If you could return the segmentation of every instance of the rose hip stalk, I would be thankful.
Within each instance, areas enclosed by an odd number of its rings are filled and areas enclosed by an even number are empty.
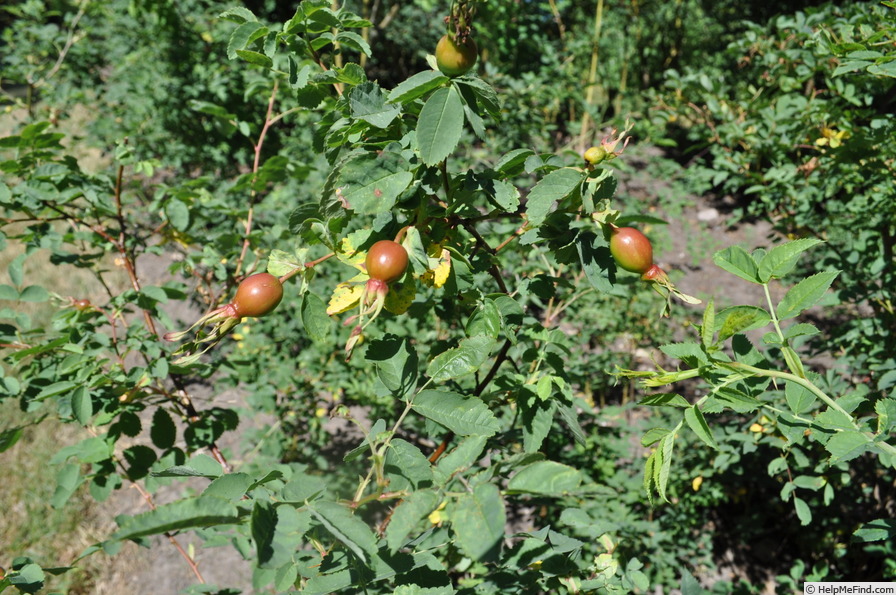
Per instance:
[[[363,330],[382,312],[389,289],[389,284],[399,279],[404,275],[409,263],[409,258],[406,249],[397,242],[390,240],[382,240],[375,243],[368,252],[365,262],[365,267],[370,278],[365,285],[360,298],[360,313],[347,319],[345,324],[350,324],[357,319],[358,323],[354,328],[346,345],[346,353],[349,358],[354,347],[363,336]],[[365,323],[365,316],[370,316]]]
[[[169,341],[179,341],[196,329],[196,338],[180,347],[175,353],[187,353],[173,363],[180,365],[185,365],[195,362],[198,357],[213,347],[245,317],[261,317],[273,311],[283,298],[283,286],[277,277],[268,273],[257,273],[246,278],[239,284],[234,300],[219,307],[203,316],[185,331],[167,333],[164,338]],[[201,328],[211,326],[207,333],[203,333]],[[202,344],[206,345],[199,351],[194,350]]]

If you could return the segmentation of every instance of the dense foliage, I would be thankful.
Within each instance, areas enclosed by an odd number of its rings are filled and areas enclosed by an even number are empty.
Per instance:
[[[772,18],[766,3],[530,3],[530,11],[505,2],[334,4],[307,0],[287,12],[274,1],[233,6],[204,1],[26,2],[6,7],[1,79],[14,129],[0,139],[0,237],[9,276],[0,287],[1,400],[15,401],[28,418],[0,426],[0,453],[51,417],[82,428],[82,439],[59,450],[45,469],[55,509],[86,492],[99,501],[130,485],[145,499],[145,513],[123,516],[75,561],[2,551],[0,588],[36,592],[101,550],[114,555],[126,541],[179,549],[200,593],[235,593],[247,585],[209,585],[177,537],[191,531],[208,546],[233,546],[250,567],[257,592],[478,593],[699,591],[758,592],[769,579],[784,593],[808,580],[893,578],[896,369],[893,353],[894,95],[892,6],[777,4],[787,15]],[[649,136],[688,165],[689,190],[730,193],[742,200],[739,218],[766,217],[792,236],[753,250],[728,245],[713,255],[717,273],[757,287],[763,300],[721,307],[685,294],[677,271],[659,269],[657,201],[617,195],[633,132]],[[475,39],[479,59],[471,71],[439,69],[433,52],[445,33]],[[685,234],[694,222],[672,217],[672,234]],[[723,576],[725,557],[738,572],[738,583]],[[68,283],[77,271],[92,279],[85,287]],[[236,407],[216,397],[227,391],[240,396]],[[770,544],[774,556],[755,552],[751,544]],[[731,21],[733,12],[762,22]],[[657,158],[647,175],[671,162]]]

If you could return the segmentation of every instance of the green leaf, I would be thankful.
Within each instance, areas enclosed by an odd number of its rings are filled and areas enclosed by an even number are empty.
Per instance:
[[[418,98],[443,85],[449,81],[448,77],[444,76],[439,71],[428,70],[417,73],[399,84],[389,93],[388,102],[393,103],[407,104]]]
[[[296,254],[277,249],[273,249],[268,255],[267,266],[266,271],[272,275],[279,277],[287,274],[297,269],[304,269],[304,264],[301,258]]]
[[[401,154],[390,151],[377,152],[365,152],[352,158],[341,166],[336,179],[337,193],[356,214],[376,214],[391,211],[399,195],[406,189],[413,179],[413,174],[406,170],[407,162]]]
[[[432,490],[420,490],[411,493],[395,508],[385,534],[387,546],[392,553],[397,552],[405,543],[407,538],[423,519],[436,509],[439,504],[439,496]]]
[[[638,404],[648,406],[663,406],[683,408],[687,408],[692,405],[682,396],[674,393],[659,393],[657,394],[649,395],[641,400]]]
[[[802,526],[806,526],[812,523],[812,513],[807,503],[799,497],[794,496],[794,504],[796,512]]]
[[[472,493],[463,493],[448,507],[448,513],[457,543],[462,551],[471,558],[478,561],[497,560],[503,542],[506,517],[505,507],[498,486],[488,483],[476,485]]]
[[[186,203],[178,199],[172,199],[165,205],[164,209],[166,217],[173,227],[179,231],[185,231],[190,228],[191,221],[189,207]]]
[[[17,287],[22,286],[23,282],[24,269],[23,266],[27,254],[21,254],[12,260],[11,260],[7,267],[8,273],[13,285]]]
[[[406,338],[400,338],[394,335],[386,335],[384,338],[372,341],[368,345],[364,358],[375,363],[378,378],[395,396],[404,397],[410,394],[416,388],[419,363],[417,353],[410,339]]]
[[[375,82],[366,82],[351,89],[349,96],[349,101],[352,117],[362,120],[378,128],[386,129],[391,123],[400,114],[400,107],[386,103],[386,98],[381,88]]]
[[[884,76],[896,78],[896,60],[889,59],[889,61],[879,62],[868,67],[867,72],[872,75],[877,76]]]
[[[712,448],[718,450],[718,446],[706,421],[701,410],[695,404],[684,411],[685,420],[689,426],[702,441]]]
[[[721,268],[743,279],[753,283],[761,283],[759,276],[758,265],[752,256],[739,246],[731,246],[723,250],[716,252],[713,256],[714,263]]]
[[[540,461],[525,467],[512,477],[508,483],[508,492],[537,494],[555,496],[560,496],[576,492],[582,483],[582,475],[580,471],[572,467],[552,461]]]
[[[45,576],[43,569],[38,564],[32,563],[27,563],[16,570],[9,572],[5,581],[0,579],[0,591],[5,590],[4,583],[8,581],[8,584],[14,586],[21,593],[37,593],[44,588]]]
[[[427,458],[417,447],[402,439],[396,438],[391,441],[387,450],[383,469],[389,480],[390,489],[394,491],[413,490],[429,487],[433,485],[433,476],[432,467]]]
[[[253,483],[252,477],[245,473],[227,473],[213,480],[202,493],[202,496],[212,496],[232,501],[238,500],[242,498]]]
[[[69,391],[73,389],[77,386],[76,383],[69,381],[59,381],[45,387],[33,398],[36,400],[43,400]]]
[[[271,68],[273,65],[273,61],[267,56],[261,53],[255,52],[254,51],[238,49],[236,51],[236,55],[249,63],[267,68]]]
[[[477,104],[481,105],[491,115],[497,118],[500,114],[501,107],[499,103],[498,96],[494,88],[483,80],[477,77],[467,76],[452,79],[462,90],[472,92]]]
[[[14,301],[18,301],[19,297],[19,293],[17,289],[9,285],[0,285],[0,300]]]
[[[790,273],[803,252],[823,242],[813,238],[800,239],[776,246],[767,252],[759,262],[758,275],[761,282],[765,283],[774,278],[781,278]]]
[[[363,37],[354,32],[348,31],[340,31],[336,37],[336,42],[341,44],[343,46],[354,50],[365,55],[370,56],[371,54],[371,49],[367,42],[363,38]]]
[[[496,339],[500,333],[501,327],[501,316],[497,305],[493,299],[483,299],[470,317],[465,327],[466,334],[470,337],[480,335]]]
[[[302,323],[309,337],[315,342],[324,342],[329,339],[333,323],[332,319],[327,314],[326,309],[327,307],[323,300],[315,294],[308,292],[303,295],[301,304],[300,315]]]
[[[614,269],[613,260],[607,243],[603,236],[589,232],[577,234],[576,245],[580,263],[590,285],[595,289],[602,292],[609,292],[614,288],[610,276],[610,271]]]
[[[688,365],[695,368],[707,362],[707,357],[700,344],[692,342],[683,342],[661,345],[659,348],[662,352],[670,357],[680,359]]]
[[[717,402],[739,413],[748,413],[759,409],[763,405],[760,401],[741,391],[728,387],[721,387],[715,391],[705,405],[704,410],[709,411],[710,402]]]
[[[487,359],[495,343],[495,338],[479,335],[461,340],[458,347],[450,349],[436,356],[427,367],[426,373],[434,382],[439,383],[458,378],[474,373],[480,369]]]
[[[661,459],[657,464],[654,470],[654,481],[657,492],[661,499],[668,502],[666,491],[671,471],[671,465],[674,448],[675,435],[677,430],[682,425],[680,421],[676,429],[665,436],[657,447],[657,452],[661,454]]]
[[[112,449],[108,443],[103,439],[99,437],[90,437],[76,444],[62,449],[51,458],[50,462],[55,463],[62,462],[74,457],[82,463],[98,463],[109,459],[113,454]]]
[[[160,472],[156,472],[151,475],[158,477],[173,477],[196,476],[212,478],[222,475],[223,471],[219,463],[209,456],[204,454],[196,454],[190,460],[190,465],[179,465],[170,467]]]
[[[792,412],[796,415],[800,415],[808,411],[812,406],[816,400],[815,395],[806,388],[801,385],[794,382],[787,381],[785,384],[785,398]]]
[[[471,467],[481,456],[487,441],[487,437],[482,435],[472,435],[461,440],[455,448],[449,451],[439,459],[436,469],[442,475],[445,480],[457,472]]]
[[[51,506],[56,509],[62,508],[72,495],[85,480],[80,474],[80,464],[66,464],[57,472],[56,479],[56,487],[50,501]]]
[[[362,562],[366,563],[377,555],[376,538],[370,527],[362,520],[351,513],[346,507],[334,502],[326,501],[318,501],[307,506],[314,517],[338,540],[359,558]]]
[[[783,332],[784,337],[789,340],[803,336],[812,336],[820,333],[819,329],[813,325],[808,323],[799,323],[786,328]]]
[[[71,403],[72,411],[76,420],[83,426],[88,426],[93,415],[93,405],[91,396],[86,386],[81,385],[73,391],[71,398]]]
[[[712,346],[715,333],[715,316],[714,299],[711,297],[704,311],[703,319],[701,327],[701,343],[704,349],[707,349]]]
[[[0,432],[0,453],[1,453],[9,449],[17,443],[23,434],[23,427],[17,427],[15,428],[7,429]]]
[[[282,488],[282,497],[284,502],[300,504],[325,492],[327,487],[327,482],[321,477],[304,473],[300,473],[296,472],[291,480]]]
[[[877,434],[887,434],[896,424],[896,399],[890,398],[886,398],[878,401],[875,405],[875,411],[878,415]],[[0,452],[2,452],[2,438],[0,438]]]
[[[852,534],[852,542],[865,543],[886,540],[892,542],[896,534],[896,519],[878,519],[864,524]]]
[[[111,536],[114,540],[125,540],[192,528],[231,524],[238,522],[239,518],[237,508],[228,501],[221,498],[201,496],[197,498],[189,498],[158,506],[154,510],[131,517],[120,516],[116,519],[120,525],[120,529]]]
[[[579,189],[583,180],[583,173],[573,168],[561,168],[547,174],[531,189],[527,197],[526,208],[526,215],[529,227],[536,227],[542,224],[555,203],[561,201]]]
[[[530,149],[514,149],[501,157],[495,165],[494,170],[505,176],[512,176],[520,174],[524,171],[525,163],[530,157],[534,156],[534,152]]]
[[[801,281],[791,288],[777,306],[777,313],[779,320],[783,320],[794,317],[814,305],[820,300],[839,274],[839,271],[830,271],[816,274]]]
[[[485,436],[492,436],[500,430],[500,424],[486,404],[479,399],[474,397],[468,398],[456,393],[444,391],[426,390],[418,394],[413,402],[413,409],[422,415],[446,427],[457,435],[464,436],[480,435]]]
[[[643,436],[641,440],[641,446],[648,447],[660,441],[671,431],[665,428],[650,428]],[[686,405],[690,407],[690,404]]]
[[[176,427],[173,420],[167,410],[157,406],[153,414],[152,425],[150,431],[150,437],[154,445],[161,449],[166,449],[170,448],[174,445],[176,438]]]
[[[232,32],[227,48],[227,56],[231,61],[237,57],[237,51],[245,48],[260,37],[267,35],[268,31],[267,27],[256,21],[246,21]]]
[[[586,444],[586,437],[578,418],[578,414],[576,410],[573,406],[564,404],[559,404],[558,411],[562,420],[569,429],[577,443],[583,446]]]
[[[426,165],[437,165],[453,152],[462,134],[464,119],[463,103],[459,94],[454,86],[439,89],[430,96],[420,113],[416,130],[417,140],[421,158]]]
[[[44,287],[35,285],[31,285],[24,288],[21,292],[18,298],[20,301],[27,302],[46,302],[50,297],[50,295]]]
[[[523,429],[523,450],[527,453],[535,452],[540,449],[544,440],[550,432],[556,408],[556,401],[537,399],[519,399],[519,404]],[[551,386],[550,377],[544,376],[542,380],[547,380],[547,386]]]
[[[843,430],[834,434],[825,444],[825,448],[831,455],[833,461],[849,461],[863,454],[867,451],[872,442],[871,438],[860,432],[855,430]]]
[[[256,21],[257,18],[252,11],[244,7],[235,7],[226,10],[218,15],[218,18],[232,21],[237,23],[252,22]]]
[[[705,590],[689,571],[682,569],[681,584],[681,595],[705,595]]]
[[[277,523],[278,517],[276,508],[269,502],[263,501],[256,501],[252,511],[250,522],[250,526],[252,538],[255,544],[259,566],[264,566],[270,561],[273,556],[273,541]]]

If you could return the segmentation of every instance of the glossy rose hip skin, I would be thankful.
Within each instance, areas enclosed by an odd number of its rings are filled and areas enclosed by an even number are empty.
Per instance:
[[[460,44],[451,36],[446,34],[438,42],[435,53],[438,68],[444,74],[450,77],[460,76],[468,72],[475,65],[478,55],[478,49],[474,41],[468,37]]]
[[[283,296],[283,288],[278,278],[268,273],[260,273],[250,276],[243,280],[238,287],[236,295],[231,303],[236,317],[258,317],[266,315],[276,308]]]
[[[407,252],[403,246],[391,240],[382,240],[375,243],[368,252],[365,263],[367,272],[371,279],[388,284],[403,276],[407,268],[409,260]]]
[[[611,232],[610,245],[610,250],[617,264],[625,270],[636,273],[643,274],[647,272],[653,264],[652,245],[646,236],[638,230],[628,227],[614,227]]]

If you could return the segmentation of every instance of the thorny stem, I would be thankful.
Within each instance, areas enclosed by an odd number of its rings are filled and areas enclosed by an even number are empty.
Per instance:
[[[761,377],[776,378],[793,382],[805,388],[811,392],[831,408],[848,417],[854,429],[859,429],[851,414],[844,409],[835,401],[817,386],[809,380],[791,373],[774,370],[761,369],[741,362],[729,362],[724,364],[725,367],[746,371]]]
[[[274,121],[272,117],[273,109],[278,89],[278,83],[275,79],[271,94],[268,103],[265,121],[261,130],[257,141],[254,146],[254,157],[252,173],[252,188],[244,234],[243,244],[236,265],[234,273],[234,277],[238,277],[250,245],[250,235],[252,230],[254,214],[254,207],[258,199],[258,193],[255,187],[257,176],[260,165],[261,152],[267,132]]]
[[[99,226],[88,226],[112,244],[119,253],[122,259],[133,289],[139,293],[142,289],[137,273],[133,257],[128,250],[126,244],[127,233],[121,197],[123,184],[123,166],[119,166],[114,195],[116,215],[119,226],[119,238],[115,238]],[[196,422],[200,417],[182,381],[178,376],[172,374],[168,376],[174,385],[176,398],[172,395],[171,399],[182,408],[190,423]],[[230,472],[230,467],[217,445],[214,441],[208,446],[213,457],[222,467],[226,472]],[[149,310],[142,309],[145,325],[148,331],[159,340],[162,340]],[[86,223],[76,217],[72,216],[72,220],[86,225]],[[65,214],[58,206],[53,209]]]
[[[174,546],[187,563],[201,585],[206,583],[200,571],[196,562],[184,549],[173,534],[167,531],[163,534]],[[135,482],[132,485],[137,489],[149,506],[151,510],[155,510],[156,506],[153,501],[151,496],[139,483]]]
[[[351,505],[353,508],[358,506],[366,489],[375,472],[379,478],[381,474],[381,463],[385,456],[392,439],[405,419],[412,409],[414,398],[424,390],[432,383],[432,379],[428,379],[407,401],[404,409],[395,423],[378,451],[372,454],[373,464],[366,477],[360,481]]]
[[[88,4],[88,0],[82,0],[79,6],[79,9],[72,21],[67,36],[66,41],[53,66],[47,74],[39,80],[32,83],[29,82],[29,87],[38,88],[44,84],[56,74],[60,69],[75,40],[75,31],[79,22],[84,15]]]

